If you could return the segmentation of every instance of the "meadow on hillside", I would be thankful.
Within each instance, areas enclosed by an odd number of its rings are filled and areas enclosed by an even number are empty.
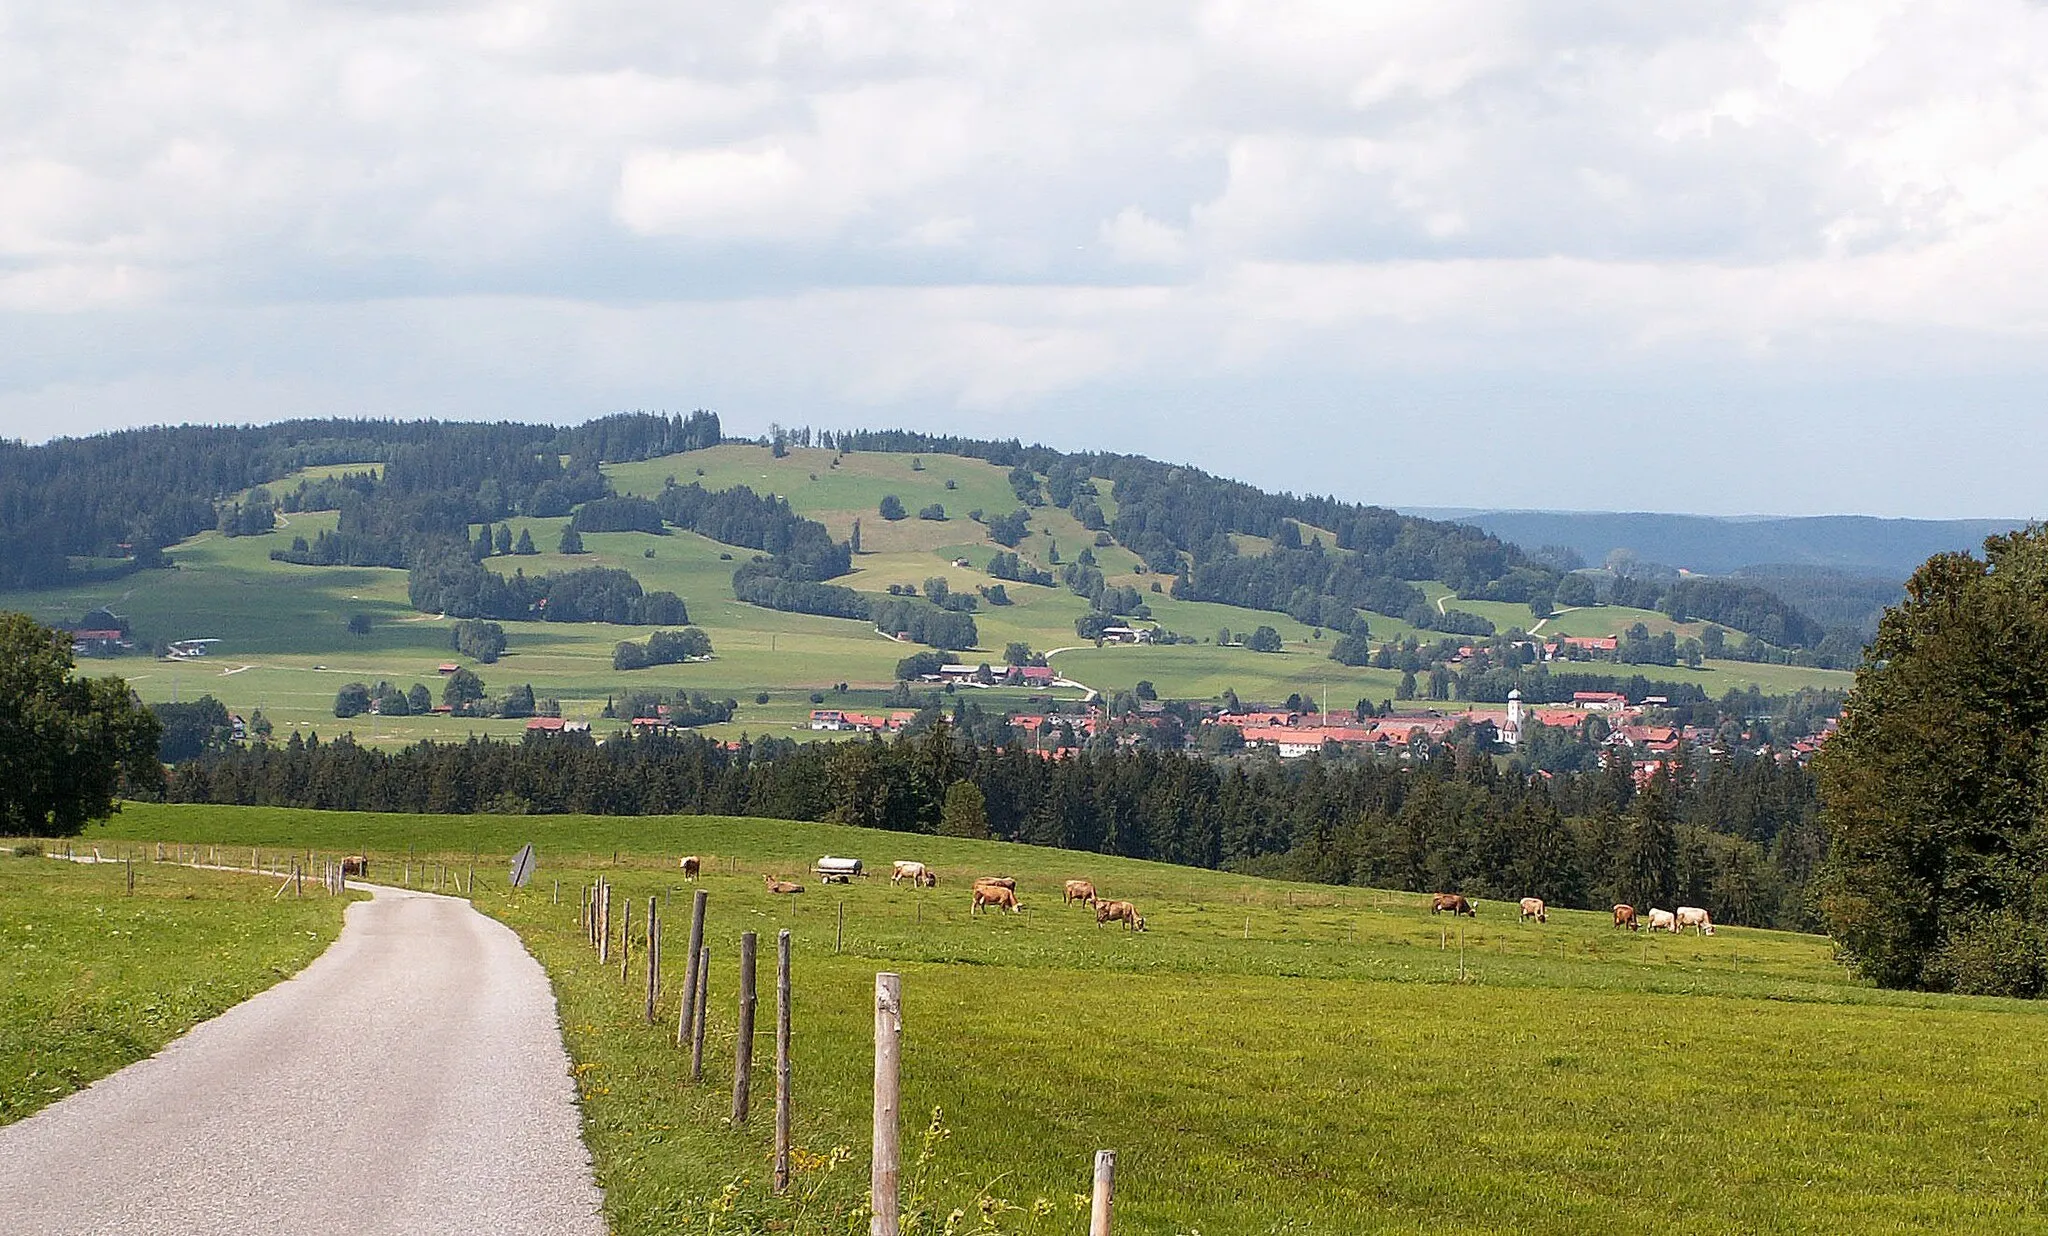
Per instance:
[[[479,861],[475,903],[516,927],[553,977],[610,1218],[620,1232],[840,1230],[864,1191],[873,974],[887,968],[905,976],[905,1177],[938,1231],[951,1210],[994,1215],[988,1231],[1072,1231],[1093,1150],[1119,1150],[1118,1231],[1160,1234],[1651,1228],[1763,1231],[1943,1229],[2042,1221],[2048,1146],[2035,1080],[2048,1057],[2038,1006],[1878,991],[1848,977],[1822,938],[1724,927],[1713,938],[1619,933],[1605,915],[1563,912],[1538,925],[1491,901],[1460,925],[1432,915],[1418,895],[1295,885],[1076,853],[760,819],[400,816],[136,805],[95,835],[369,850],[382,872]],[[754,1115],[745,1129],[729,1127],[737,935],[759,932],[765,964],[783,927],[795,942],[798,1204],[766,1193],[768,1001],[757,1029]],[[668,971],[662,1026],[645,1025],[639,981],[597,964],[578,927],[577,892],[600,874],[637,905],[661,904]],[[675,866],[683,852],[705,857],[713,964],[706,1083],[692,1087],[672,1027],[690,890]],[[817,886],[806,868],[824,853],[933,863],[941,883],[923,893],[875,877],[844,888]],[[1079,875],[1140,904],[1146,933],[1097,926],[1085,908],[1061,905],[1059,882]],[[1026,909],[1020,915],[970,916],[966,882],[995,872],[1016,876]],[[538,879],[524,892],[505,888],[503,861],[528,839],[542,854]],[[771,898],[763,874],[804,880],[803,896]]]
[[[129,677],[146,701],[189,699],[208,692],[245,716],[260,708],[282,731],[350,732],[374,745],[519,733],[524,722],[489,718],[333,716],[334,693],[351,680],[441,689],[436,666],[453,659],[450,620],[411,610],[403,570],[306,566],[272,561],[271,550],[335,527],[335,512],[287,513],[276,533],[233,538],[206,531],[169,550],[176,570],[140,572],[108,583],[9,594],[8,603],[47,623],[74,620],[96,604],[113,606],[153,640],[218,637],[211,658],[179,664],[132,657],[85,664]],[[612,649],[618,641],[645,639],[652,627],[507,621],[508,651],[496,664],[474,666],[494,694],[526,682],[573,719],[595,719],[608,701],[635,689],[700,692],[739,704],[734,721],[709,731],[720,737],[776,732],[811,738],[804,721],[815,693],[851,708],[879,707],[901,657],[918,650],[883,638],[864,622],[761,609],[734,599],[731,572],[757,552],[683,531],[589,533],[580,556],[554,553],[565,520],[513,517],[504,521],[513,535],[529,534],[540,553],[486,560],[492,570],[538,574],[600,565],[628,570],[648,589],[678,592],[717,650],[713,661],[632,671],[612,670]],[[1068,511],[1041,507],[1017,551],[1043,564],[1091,549],[1110,583],[1136,587],[1159,624],[1202,642],[1163,648],[1095,647],[1074,632],[1089,603],[1065,588],[1009,583],[1012,605],[979,609],[979,648],[961,659],[997,662],[1011,641],[1050,653],[1061,674],[1106,694],[1146,681],[1167,698],[1215,699],[1227,688],[1243,699],[1277,702],[1296,692],[1342,707],[1396,697],[1399,672],[1341,665],[1327,656],[1335,637],[1276,612],[1177,599],[1121,545],[1100,546]],[[957,592],[994,582],[984,572],[995,545],[968,512],[1003,513],[1017,506],[1003,469],[973,458],[795,449],[779,459],[763,446],[732,444],[604,468],[620,493],[656,494],[667,479],[719,488],[742,484],[777,494],[842,537],[861,519],[862,551],[841,583],[872,593],[941,576]],[[1733,688],[1847,687],[1846,672],[1711,661],[1703,669],[1587,665],[1588,670],[1696,683],[1714,698]],[[1560,614],[1541,630],[1609,634],[1635,622],[1693,637],[1704,627],[1645,611],[1603,607]],[[1221,629],[1243,634],[1264,625],[1280,632],[1284,652],[1268,655],[1214,643]],[[1455,601],[1506,628],[1537,626],[1524,606]],[[946,520],[883,520],[875,508],[890,493],[914,512],[934,502],[945,507]],[[1421,635],[1399,618],[1368,613],[1375,641]],[[301,479],[349,469],[339,464],[287,477],[279,493]],[[367,635],[347,631],[353,613],[371,618]],[[1100,503],[1113,516],[1116,501],[1106,481]],[[1441,584],[1424,586],[1433,601],[1449,596]],[[1246,537],[1243,552],[1261,549],[1261,538]]]

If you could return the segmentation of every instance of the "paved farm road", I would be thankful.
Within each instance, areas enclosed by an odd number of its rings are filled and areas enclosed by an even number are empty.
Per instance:
[[[602,1234],[601,1198],[591,1175],[549,983],[510,930],[452,898],[380,889],[373,900],[351,906],[339,940],[301,974],[203,1024],[162,1051],[0,1132],[0,1233],[529,1233]]]

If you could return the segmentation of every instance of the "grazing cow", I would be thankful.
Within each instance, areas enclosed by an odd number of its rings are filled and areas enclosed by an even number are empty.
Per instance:
[[[911,861],[897,860],[892,865],[891,883],[899,883],[905,879],[910,879],[915,887],[922,887],[928,869],[924,863]]]
[[[972,890],[971,915],[981,911],[986,907],[1006,908],[1015,913],[1021,913],[1021,907],[1013,888],[991,883],[977,883]]]
[[[1613,923],[1615,927],[1636,931],[1640,929],[1637,912],[1633,906],[1624,903],[1613,905]]]
[[[1092,907],[1098,906],[1098,897],[1093,883],[1085,880],[1066,880],[1064,887],[1064,900],[1069,904],[1079,900]]]
[[[1664,930],[1676,933],[1677,927],[1675,915],[1670,911],[1655,908],[1651,908],[1648,913],[1648,928],[1653,931]]]
[[[799,894],[805,892],[804,885],[779,880],[772,876],[764,876],[767,891],[773,894]]]
[[[680,859],[679,865],[684,878],[695,881],[701,873],[701,859],[697,856],[685,856]]]
[[[1121,921],[1132,931],[1146,931],[1145,919],[1137,913],[1133,904],[1127,901],[1098,901],[1097,906],[1097,920],[1098,926],[1111,922]]]
[[[1454,916],[1464,915],[1476,918],[1476,911],[1463,895],[1449,893],[1437,893],[1433,895],[1432,915],[1446,911],[1452,912]]]
[[[975,880],[975,886],[999,887],[1014,891],[1016,887],[1016,880],[1011,877],[980,877]]]
[[[1679,907],[1675,915],[1674,933],[1690,926],[1694,928],[1697,934],[1710,936],[1714,934],[1714,928],[1707,910],[1695,907]]]
[[[1533,897],[1526,897],[1519,900],[1521,920],[1525,922],[1533,917],[1540,923],[1547,923],[1547,916],[1545,904],[1541,899]]]
[[[364,855],[353,855],[345,857],[340,860],[341,873],[345,876],[353,876],[366,877],[369,863],[368,857]]]

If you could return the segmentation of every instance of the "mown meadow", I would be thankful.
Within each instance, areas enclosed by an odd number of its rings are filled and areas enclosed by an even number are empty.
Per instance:
[[[0,1125],[20,1119],[161,1048],[187,1030],[303,968],[339,934],[346,899],[319,894],[315,881],[304,898],[276,898],[272,881],[151,861],[155,851],[138,848],[131,894],[126,863],[77,863],[41,856],[31,844],[8,842],[0,850]]]
[[[478,859],[475,904],[516,928],[552,976],[611,1222],[618,1232],[856,1231],[865,1187],[874,973],[904,975],[906,1190],[927,1231],[1073,1232],[1093,1150],[1119,1151],[1119,1233],[1391,1232],[1684,1227],[1697,1231],[1942,1230],[2048,1223],[2048,1154],[2038,1080],[2048,1060],[2048,1023],[2035,1005],[1881,992],[1852,980],[1822,938],[1725,927],[1713,938],[1617,933],[1605,915],[1565,912],[1525,925],[1507,904],[1481,903],[1477,921],[1433,917],[1417,895],[1285,883],[1028,847],[755,819],[405,816],[131,805],[96,836],[370,851],[384,876]],[[662,1025],[645,1024],[640,968],[600,967],[579,931],[577,890],[601,874],[644,920],[649,896],[664,906]],[[796,970],[796,1187],[786,1199],[767,1192],[774,937],[792,931]],[[712,962],[706,1080],[694,1086],[673,1040],[691,890],[675,867],[685,852],[705,857]],[[752,1120],[729,1126],[740,932],[758,932],[764,964]],[[1080,875],[1141,907],[1149,932],[1097,927],[1086,909],[1061,905],[1059,882]],[[1019,915],[970,916],[966,888],[973,875],[1015,875],[1026,909]],[[879,876],[844,887],[818,886],[806,869],[824,853],[861,857]],[[507,889],[504,863],[527,840],[541,852],[540,874],[526,891]],[[898,857],[932,863],[941,884],[921,893],[885,878]],[[802,896],[770,897],[763,874],[803,880]]]

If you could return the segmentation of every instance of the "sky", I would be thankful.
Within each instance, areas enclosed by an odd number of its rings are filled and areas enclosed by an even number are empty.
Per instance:
[[[731,434],[787,425],[912,428],[1149,454],[1272,487],[1392,505],[2010,517],[2043,514],[2048,439],[2048,6],[2014,0],[1755,2],[1096,2],[480,3],[0,0],[0,435],[33,441],[141,424],[343,415],[578,421],[618,410],[718,410]]]

